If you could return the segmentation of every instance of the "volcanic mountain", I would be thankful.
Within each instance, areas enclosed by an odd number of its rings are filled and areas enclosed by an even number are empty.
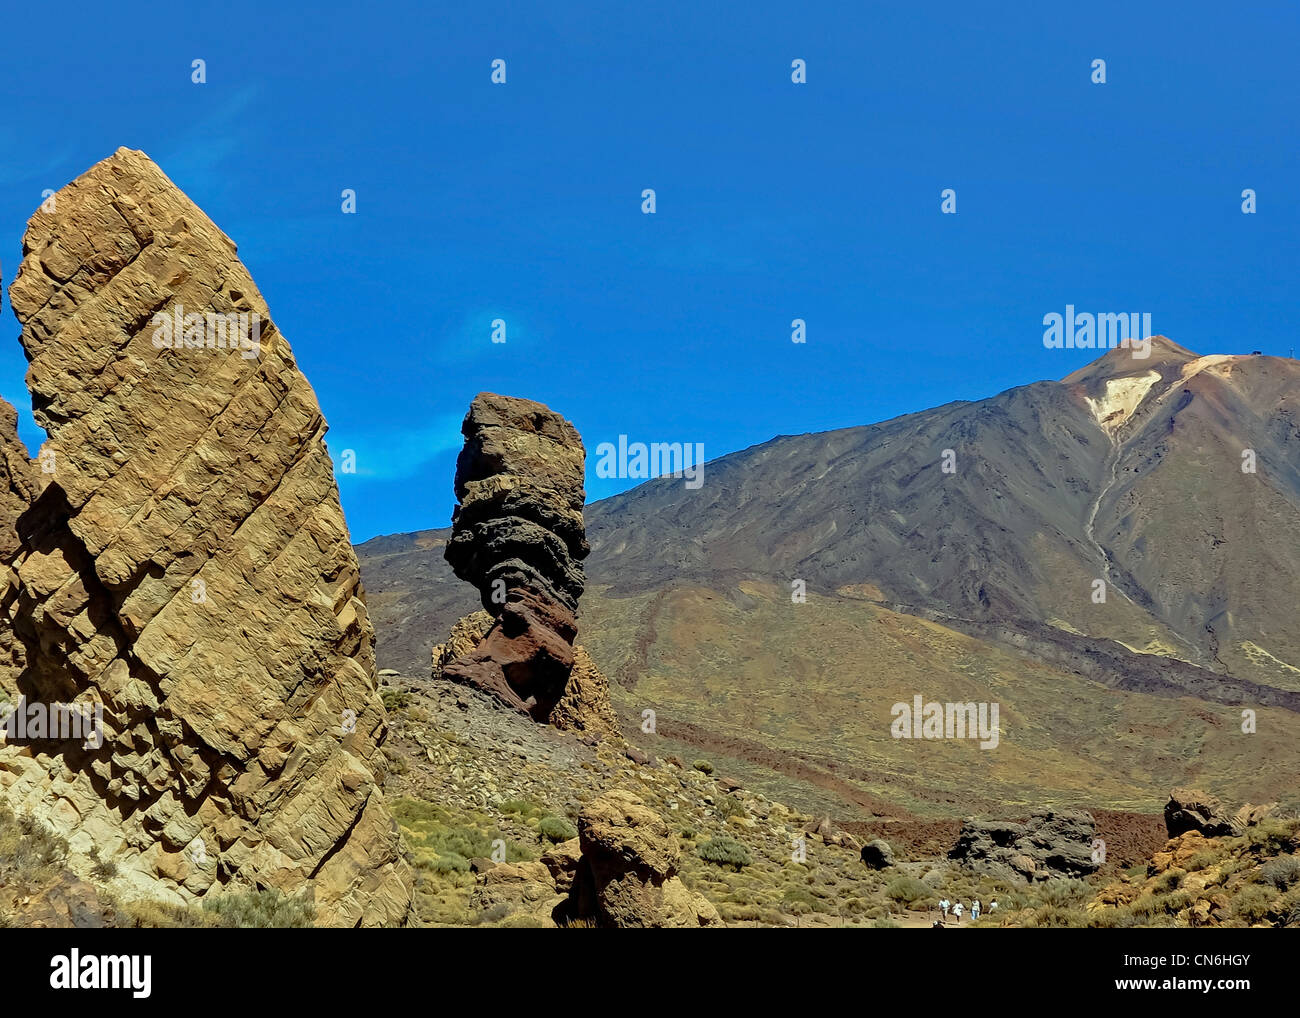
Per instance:
[[[1300,636],[1293,614],[1300,592],[1300,361],[1263,356],[1200,356],[1158,336],[1147,349],[1119,347],[1070,375],[861,427],[778,438],[709,463],[700,490],[667,476],[586,507],[589,590],[579,622],[582,640],[617,685],[616,701],[630,732],[664,752],[708,753],[748,779],[827,811],[883,814],[898,802],[918,811],[953,815],[973,803],[1067,803],[1152,808],[1172,784],[1202,779],[1255,801],[1295,796],[1285,780],[1300,758]],[[371,540],[357,548],[378,634],[379,665],[423,675],[430,648],[475,601],[441,559],[447,530]],[[999,702],[1003,734],[999,750],[890,738],[890,708],[919,694],[929,700]],[[654,710],[655,734],[640,732],[645,710]]]

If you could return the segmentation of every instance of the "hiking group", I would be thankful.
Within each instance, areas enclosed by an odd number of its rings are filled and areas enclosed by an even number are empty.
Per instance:
[[[935,926],[945,926],[951,913],[959,925],[966,908],[960,901],[953,903],[944,897],[938,904],[942,919],[936,920]],[[969,910],[971,922],[978,920],[983,911],[980,899],[974,899]],[[994,899],[990,901],[987,912],[990,914],[998,909],[998,902]]]

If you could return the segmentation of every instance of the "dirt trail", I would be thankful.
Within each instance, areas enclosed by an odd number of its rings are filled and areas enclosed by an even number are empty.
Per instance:
[[[907,911],[903,913],[891,915],[891,919],[902,928],[932,928],[934,922],[939,916],[938,909],[932,909],[928,911]],[[948,929],[957,928],[963,928],[970,925],[969,916],[964,916],[960,922],[950,915],[943,927]]]

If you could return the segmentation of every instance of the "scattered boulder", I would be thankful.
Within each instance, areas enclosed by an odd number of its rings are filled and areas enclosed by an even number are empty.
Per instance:
[[[546,866],[554,881],[558,894],[569,895],[572,891],[582,859],[580,838],[576,837],[552,847],[539,860]]]
[[[655,757],[631,745],[627,745],[625,749],[625,754],[629,760],[641,766],[652,766],[655,762]]]
[[[0,602],[13,631],[20,670],[0,668],[5,693],[32,701],[78,703],[102,712],[102,740],[13,740],[0,749],[0,789],[9,805],[42,819],[67,839],[74,854],[115,864],[119,890],[184,903],[215,893],[259,887],[314,894],[319,922],[345,926],[402,924],[411,908],[412,881],[381,791],[386,718],[376,685],[371,628],[315,396],[231,242],[143,153],[121,149],[61,190],[32,217],[23,240],[24,258],[8,295],[20,323],[36,422],[48,432],[37,469],[27,472],[8,433],[12,415],[0,411],[0,457],[9,484],[0,486]]]
[[[949,854],[954,861],[1008,878],[1043,880],[1061,876],[1080,877],[1096,871],[1100,866],[1092,857],[1096,828],[1094,818],[1086,812],[1075,810],[1047,810],[1034,813],[1026,822],[966,820],[963,824],[955,845]]]
[[[874,839],[862,847],[860,856],[862,862],[870,868],[876,870],[884,869],[894,865],[894,859],[893,852],[889,844],[882,839]]]

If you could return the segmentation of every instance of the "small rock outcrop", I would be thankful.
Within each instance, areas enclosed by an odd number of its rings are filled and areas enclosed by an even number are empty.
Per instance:
[[[1216,796],[1198,789],[1174,788],[1164,810],[1166,828],[1171,839],[1194,829],[1206,837],[1231,835],[1232,831],[1231,821],[1224,805]]]
[[[623,740],[615,713],[610,702],[608,679],[600,670],[582,645],[574,646],[574,664],[563,695],[548,716],[549,722],[557,728],[577,733],[590,740],[620,744]]]
[[[722,925],[716,909],[702,896],[689,891],[677,875],[680,856],[678,841],[666,822],[634,794],[617,788],[596,798],[579,811],[578,822],[580,856],[570,879],[569,918],[592,920],[597,926],[693,928]]]
[[[0,498],[0,557],[5,565],[3,606],[15,638],[20,668],[3,671],[6,695],[43,703],[69,702],[102,712],[101,739],[10,738],[0,749],[0,789],[10,806],[42,819],[67,839],[74,855],[115,864],[117,891],[184,903],[229,890],[266,888],[314,894],[319,922],[334,926],[404,923],[411,905],[411,877],[381,791],[386,722],[374,675],[373,638],[317,402],[232,243],[143,153],[122,149],[55,194],[32,218],[23,241],[24,259],[9,292],[27,358],[34,417],[49,435],[29,476],[9,449],[12,414],[0,413],[10,501]],[[14,505],[29,502],[11,533]]]
[[[447,642],[433,647],[432,676],[475,686],[534,719],[601,739],[619,738],[616,719],[609,703],[607,680],[581,647],[575,646],[578,602],[585,584],[581,561],[589,552],[583,519],[585,449],[574,426],[539,402],[484,393],[474,399],[461,427],[466,441],[457,463],[455,491],[459,503],[453,515],[453,533],[443,553],[457,576],[477,586],[484,609],[458,621]]]
[[[1206,837],[1238,835],[1245,829],[1258,823],[1272,812],[1275,804],[1259,806],[1247,803],[1234,812],[1217,797],[1200,789],[1186,788],[1174,788],[1164,809],[1166,829],[1170,838],[1175,838],[1190,831],[1195,831]]]
[[[556,926],[576,923],[613,928],[698,928],[724,925],[713,905],[701,895],[691,892],[677,875],[681,849],[666,822],[634,793],[619,788],[594,798],[578,813],[579,836],[551,847],[537,862],[495,863],[484,859],[475,863],[476,878],[468,905],[477,922],[509,926]]]
[[[573,663],[564,693],[545,719],[557,729],[574,732],[590,741],[622,743],[623,738],[609,698],[609,682],[582,645],[576,643],[573,648]],[[456,622],[447,641],[433,646],[431,676],[435,680],[446,678],[445,671],[450,663],[473,652],[492,629],[494,621],[486,611],[476,611]]]
[[[1089,813],[1076,810],[1048,810],[1034,813],[1026,822],[966,820],[963,824],[956,843],[949,855],[957,862],[1001,876],[1034,881],[1063,876],[1080,877],[1096,871],[1100,864],[1093,859],[1093,842],[1096,836],[1095,820]]]

